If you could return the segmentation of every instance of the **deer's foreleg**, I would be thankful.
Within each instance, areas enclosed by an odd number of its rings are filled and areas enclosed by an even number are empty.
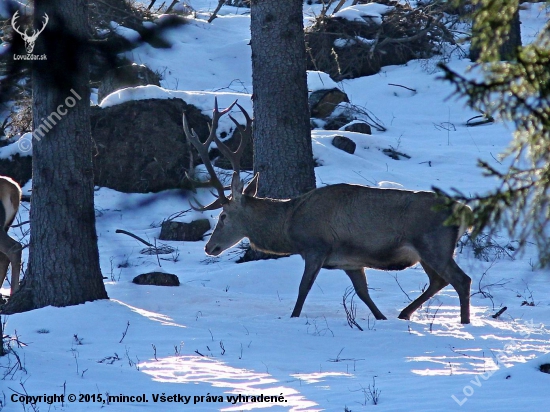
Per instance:
[[[326,257],[325,253],[313,252],[311,253],[307,253],[303,256],[305,260],[305,269],[300,284],[298,297],[293,311],[290,317],[299,317],[301,313],[303,305],[310,290],[319,272],[322,267]]]

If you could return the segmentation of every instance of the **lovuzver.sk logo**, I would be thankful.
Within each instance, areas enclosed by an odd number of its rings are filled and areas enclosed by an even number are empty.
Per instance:
[[[28,55],[20,55],[14,54],[14,60],[47,60],[46,55],[38,55],[32,54],[34,49],[35,43],[38,37],[42,32],[45,28],[49,20],[49,16],[45,13],[44,17],[44,21],[41,29],[37,31],[33,29],[31,35],[27,35],[28,28],[23,32],[17,25],[17,20],[19,17],[19,11],[16,11],[12,18],[11,23],[13,28],[16,33],[20,34],[25,43],[25,47]]]

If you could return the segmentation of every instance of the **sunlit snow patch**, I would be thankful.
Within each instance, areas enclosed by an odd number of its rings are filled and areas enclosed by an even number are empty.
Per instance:
[[[153,376],[154,381],[173,383],[206,383],[214,387],[227,388],[226,395],[257,395],[261,394],[269,396],[284,396],[285,402],[281,403],[241,403],[221,409],[223,411],[235,411],[282,406],[291,411],[321,411],[321,409],[311,409],[318,404],[308,400],[293,388],[277,385],[277,380],[267,373],[260,373],[244,369],[233,367],[214,359],[198,356],[172,356],[152,361],[143,362],[139,364],[140,371]]]

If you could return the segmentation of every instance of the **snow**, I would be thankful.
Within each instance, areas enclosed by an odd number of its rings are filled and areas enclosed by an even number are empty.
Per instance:
[[[360,43],[367,45],[372,45],[376,43],[376,41],[371,39],[364,38],[360,36],[354,36],[354,38],[352,39],[336,39],[333,43],[335,47],[342,48],[351,46]]]
[[[132,29],[124,27],[113,21],[111,21],[110,26],[117,34],[130,41],[133,42],[139,41],[141,38],[140,34],[136,31]]]
[[[394,7],[376,3],[370,3],[366,4],[360,4],[344,8],[333,14],[333,17],[342,18],[351,21],[371,21],[379,25],[382,23],[383,15],[394,9]]]
[[[24,133],[17,141],[5,146],[0,148],[0,159],[7,159],[11,160],[13,156],[17,154],[21,156],[28,156],[32,155],[32,133]]]
[[[0,358],[2,411],[33,410],[11,399],[18,394],[41,395],[65,394],[64,403],[39,403],[40,410],[83,411],[105,408],[110,411],[148,410],[177,411],[186,406],[198,411],[230,411],[266,409],[277,411],[366,411],[374,407],[368,391],[379,390],[377,411],[491,411],[547,411],[549,376],[537,369],[550,361],[550,300],[549,271],[535,268],[536,252],[530,244],[524,253],[477,259],[471,248],[457,249],[456,261],[472,278],[472,324],[460,325],[458,298],[453,288],[448,286],[416,312],[410,322],[397,319],[399,312],[422,291],[428,279],[420,265],[400,272],[368,271],[372,298],[389,320],[376,322],[365,305],[357,303],[357,319],[364,331],[349,328],[341,299],[350,282],[342,271],[322,270],[306,301],[300,318],[290,318],[304,264],[299,256],[236,265],[240,250],[235,247],[215,259],[204,254],[204,242],[158,242],[160,222],[172,214],[189,208],[188,202],[193,196],[204,205],[213,198],[207,188],[194,193],[171,190],[158,194],[126,194],[100,187],[95,193],[98,238],[102,271],[110,299],[66,308],[49,307],[8,317],[4,333],[19,341],[10,343],[23,363],[19,369],[14,354]],[[312,132],[318,186],[343,182],[389,188],[428,190],[434,185],[446,190],[455,187],[470,194],[487,192],[497,181],[483,177],[475,162],[481,158],[496,168],[498,156],[511,141],[512,125],[499,122],[483,127],[466,127],[467,119],[479,114],[465,107],[462,99],[449,98],[453,88],[428,69],[436,64],[431,60],[384,68],[379,74],[338,83],[354,104],[365,108],[378,117],[389,130],[366,135],[351,132],[316,130]],[[166,33],[175,46],[168,50],[143,45],[129,54],[136,62],[164,72],[162,87],[148,86],[122,90],[103,99],[102,108],[137,98],[181,98],[209,113],[216,95],[222,108],[236,99],[251,113],[251,79],[248,16],[235,14],[235,8],[225,8],[210,26],[201,19],[214,9],[218,0],[189,1],[200,19],[188,18],[190,23]],[[180,287],[139,286],[130,282],[135,275],[158,270],[178,275]],[[177,248],[173,254],[154,256],[139,254],[144,245],[129,237],[114,232],[121,227],[145,239]],[[533,34],[547,18],[537,4],[525,3],[522,17]],[[336,134],[347,136],[358,145],[354,155],[338,150],[330,143]],[[309,90],[336,85],[322,73],[308,73]],[[145,396],[148,402],[102,402],[108,395]],[[216,224],[218,212],[188,212],[180,220],[187,222],[202,216]],[[27,225],[10,229],[10,236],[28,243]],[[408,154],[411,159],[393,160],[381,151],[387,147]],[[259,402],[249,397],[262,395],[285,397],[283,402]],[[0,150],[2,159],[21,152],[15,143]],[[452,58],[451,68],[464,73],[470,62]],[[28,221],[29,204],[24,202],[15,223]],[[501,233],[494,239],[504,246],[513,240]],[[491,318],[503,305],[509,308],[497,319]],[[68,394],[77,394],[77,402],[68,402]],[[7,294],[9,285],[6,281],[2,293]]]
[[[315,91],[322,90],[338,88],[338,84],[331,79],[329,75],[323,72],[319,71],[307,71],[307,78],[308,90],[310,93]]]
[[[171,99],[178,98],[201,109],[207,113],[211,113],[214,106],[215,97],[217,98],[220,110],[231,105],[236,100],[248,113],[252,113],[252,103],[248,94],[229,92],[195,92],[168,90],[154,85],[146,85],[122,89],[114,92],[104,98],[99,106],[104,108],[119,104],[133,100],[160,99]],[[234,129],[234,124],[227,116],[220,119],[219,128],[220,131],[228,131]],[[233,109],[231,113],[234,118],[240,121],[245,122],[244,117],[238,109]]]

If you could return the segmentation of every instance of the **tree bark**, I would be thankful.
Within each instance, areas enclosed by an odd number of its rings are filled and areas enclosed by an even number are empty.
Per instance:
[[[104,286],[100,269],[95,224],[91,135],[90,131],[89,60],[88,40],[90,33],[88,22],[88,0],[35,0],[35,27],[41,28],[45,12],[49,17],[49,22],[38,38],[34,54],[46,54],[47,60],[33,62],[33,124],[35,132],[33,143],[33,189],[30,217],[30,228],[29,265],[22,287],[10,300],[4,309],[5,313],[19,312],[51,305],[61,307],[108,297]]]
[[[306,55],[303,22],[303,2],[299,0],[253,0],[251,4],[251,37],[252,61],[254,125],[254,170],[259,173],[259,196],[277,198],[290,198],[315,188],[314,165],[312,151],[306,70]]]
[[[519,14],[519,7],[514,14],[510,25],[510,29],[503,43],[499,49],[499,57],[501,61],[514,61],[517,57],[517,49],[522,46],[521,35],[521,24]],[[470,60],[474,62],[478,60],[480,56],[480,49],[471,44],[469,55]],[[472,37],[477,35],[473,30]]]

